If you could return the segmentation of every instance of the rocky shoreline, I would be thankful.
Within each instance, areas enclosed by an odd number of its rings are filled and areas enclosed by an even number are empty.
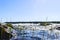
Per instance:
[[[12,34],[7,32],[6,29],[9,27],[1,24],[0,25],[0,40],[10,40],[8,39],[12,38]]]

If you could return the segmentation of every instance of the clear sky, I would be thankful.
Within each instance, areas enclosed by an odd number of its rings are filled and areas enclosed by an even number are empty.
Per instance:
[[[0,0],[0,22],[1,20],[4,21],[46,21],[46,17],[48,21],[60,21],[60,0]]]

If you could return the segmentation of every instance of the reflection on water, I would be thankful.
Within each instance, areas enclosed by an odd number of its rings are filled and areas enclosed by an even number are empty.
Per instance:
[[[17,37],[16,35],[17,40],[59,40],[59,38],[60,36],[53,32],[51,32],[43,30],[38,30],[40,31],[36,30],[35,31],[29,30],[21,30],[23,31],[17,30],[18,32],[17,33]],[[14,40],[14,38],[13,36],[11,40]]]

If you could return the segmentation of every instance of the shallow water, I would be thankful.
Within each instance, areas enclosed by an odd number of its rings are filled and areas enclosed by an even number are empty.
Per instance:
[[[60,40],[59,37],[60,39],[60,35],[57,35],[53,32],[48,33],[50,32],[49,31],[41,30],[34,30],[36,31],[29,30],[25,30],[21,31],[17,30],[18,32],[17,33],[17,37],[16,35],[17,39],[18,40]],[[15,40],[13,36],[11,40]]]

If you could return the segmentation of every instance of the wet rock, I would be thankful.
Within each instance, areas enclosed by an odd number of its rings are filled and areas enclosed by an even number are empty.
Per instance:
[[[60,27],[55,28],[58,30],[60,30]]]

